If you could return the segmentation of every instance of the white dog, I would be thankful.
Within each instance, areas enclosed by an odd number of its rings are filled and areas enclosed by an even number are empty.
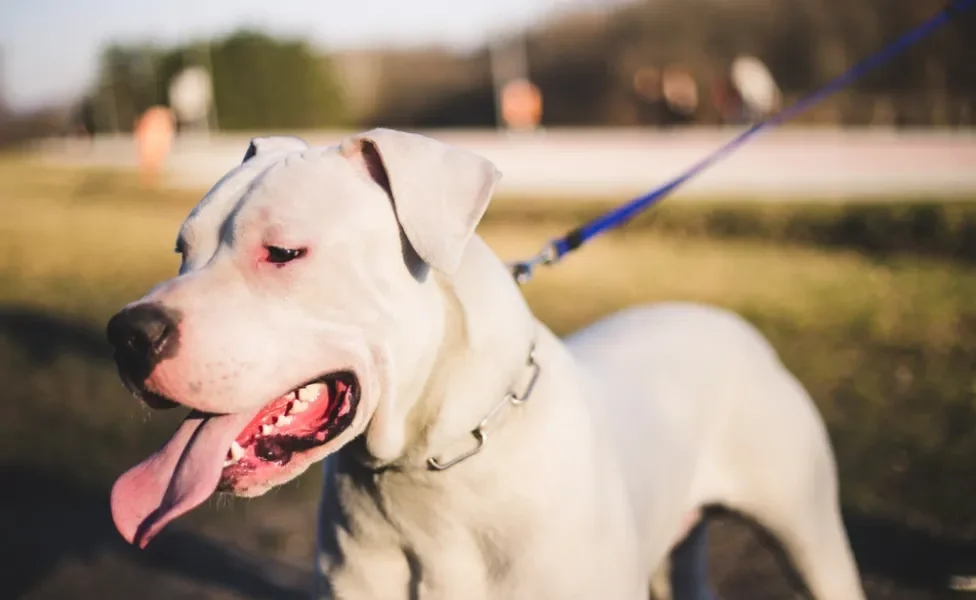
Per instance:
[[[667,304],[624,310],[561,341],[533,316],[507,269],[474,233],[499,174],[488,160],[429,138],[390,130],[372,130],[333,147],[311,148],[294,137],[254,139],[242,164],[223,178],[192,212],[179,231],[180,273],[113,317],[107,328],[121,376],[131,390],[154,407],[188,406],[192,411],[167,446],[119,478],[112,491],[112,512],[123,537],[143,546],[168,523],[220,490],[253,497],[290,480],[326,456],[317,563],[320,597],[344,599],[645,599],[673,548],[692,531],[692,549],[671,565],[671,594],[677,598],[705,598],[701,508],[717,504],[749,515],[778,537],[812,595],[819,600],[857,600],[864,597],[840,517],[834,459],[823,424],[804,390],[757,331],[729,312],[690,304]]]

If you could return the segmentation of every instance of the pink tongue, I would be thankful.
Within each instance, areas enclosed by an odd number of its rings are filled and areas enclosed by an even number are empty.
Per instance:
[[[129,542],[143,548],[171,521],[199,505],[212,495],[218,485],[228,449],[235,438],[255,416],[256,412],[252,413],[202,417],[191,413],[164,447],[122,475],[113,486],[110,500],[113,519],[120,534]]]

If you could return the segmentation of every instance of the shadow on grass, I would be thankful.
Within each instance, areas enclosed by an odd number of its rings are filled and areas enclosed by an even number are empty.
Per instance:
[[[78,355],[94,361],[108,361],[111,357],[111,349],[103,332],[89,325],[70,321],[63,318],[27,309],[5,307],[0,309],[0,334],[14,343],[32,361],[44,365],[52,363],[56,358],[65,354]]]
[[[174,526],[165,532],[145,551],[138,551],[122,543],[110,519],[107,490],[82,482],[71,475],[85,470],[85,455],[80,455],[76,464],[66,464],[59,470],[13,463],[0,452],[0,556],[0,579],[14,597],[29,597],[66,560],[90,561],[94,556],[112,555],[131,567],[161,574],[163,582],[171,576],[222,588],[242,597],[304,598],[309,586],[311,572],[265,556],[246,553]],[[863,574],[883,578],[908,592],[945,590],[949,575],[976,573],[976,543],[957,542],[908,528],[899,523],[852,512],[845,518],[854,550]],[[40,368],[67,354],[82,357],[94,368],[108,369],[110,352],[100,329],[25,310],[0,309],[0,337],[10,342],[27,362]],[[100,579],[109,587],[116,581],[116,573],[99,573],[94,566],[85,571],[85,577]],[[140,594],[145,599],[170,595],[162,584]],[[23,377],[26,373],[8,373],[6,378]],[[744,557],[727,557],[740,566]],[[44,435],[57,436],[59,431],[44,431]]]
[[[976,576],[976,541],[951,540],[921,531],[904,527],[892,521],[850,511],[843,516],[849,535],[852,548],[862,572],[882,575],[907,587],[945,591],[949,585],[951,577],[959,575]]]
[[[111,519],[107,492],[80,484],[64,473],[53,473],[16,465],[0,466],[0,480],[5,491],[0,497],[0,555],[5,557],[0,567],[5,593],[11,593],[13,598],[38,597],[30,594],[64,561],[71,559],[86,562],[109,553],[128,563],[230,591],[243,597],[256,598],[306,599],[311,585],[311,570],[302,569],[277,561],[272,557],[251,555],[175,527],[166,530],[144,552],[127,545],[117,534]],[[99,573],[89,568],[86,576],[103,582],[93,584],[111,597],[122,591],[114,588],[115,573]],[[154,585],[140,594],[144,598],[169,596],[166,591]],[[86,587],[94,585],[88,581],[77,583]]]

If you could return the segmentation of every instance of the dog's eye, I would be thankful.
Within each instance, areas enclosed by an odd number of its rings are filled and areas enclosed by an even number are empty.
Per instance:
[[[305,248],[292,249],[273,246],[266,246],[267,256],[267,261],[274,264],[283,264],[304,256],[306,252]]]

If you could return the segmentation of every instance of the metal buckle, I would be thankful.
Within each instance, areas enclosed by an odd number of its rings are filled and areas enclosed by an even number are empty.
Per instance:
[[[487,440],[487,432],[479,427],[474,429],[471,433],[477,442],[477,445],[463,453],[448,461],[443,463],[436,457],[430,457],[427,462],[431,469],[438,471],[442,471],[447,469],[480,452]]]
[[[541,372],[541,368],[536,360],[534,344],[528,356],[527,364],[531,371],[530,379],[521,397],[511,393],[511,403],[516,406],[526,403],[530,398]]]
[[[559,258],[555,245],[551,242],[535,255],[526,260],[509,263],[508,266],[518,284],[523,284],[529,281],[534,274],[535,268],[540,265],[550,265],[556,263]]]
[[[542,369],[536,360],[536,350],[534,342],[527,359],[527,365],[531,371],[530,377],[527,385],[521,396],[511,391],[507,392],[499,403],[493,407],[470,433],[476,442],[476,446],[444,462],[440,457],[428,457],[428,466],[434,471],[443,471],[479,453],[485,446],[494,421],[501,414],[502,409],[510,406],[516,407],[526,403],[530,398]]]

